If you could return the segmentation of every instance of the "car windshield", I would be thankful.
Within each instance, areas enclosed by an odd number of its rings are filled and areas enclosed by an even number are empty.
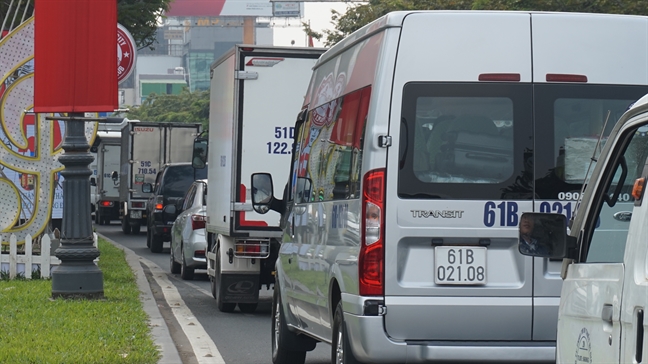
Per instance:
[[[164,196],[169,197],[183,197],[193,182],[199,179],[205,179],[207,176],[207,168],[199,169],[195,169],[190,165],[183,165],[179,166],[169,166],[164,176],[163,191],[161,191]]]

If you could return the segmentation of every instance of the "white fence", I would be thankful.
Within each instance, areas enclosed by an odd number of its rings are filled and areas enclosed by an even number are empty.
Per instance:
[[[41,278],[49,278],[51,275],[51,269],[60,263],[59,259],[51,254],[51,239],[48,234],[44,234],[36,245],[40,247],[38,255],[34,255],[34,246],[31,235],[27,236],[20,252],[18,250],[17,237],[12,234],[9,241],[9,254],[4,253],[0,253],[0,272],[8,273],[10,279],[14,279],[19,275],[23,275],[27,279],[31,279],[33,271],[40,269]],[[97,247],[97,235],[93,233],[94,246]],[[0,237],[0,246],[2,246],[2,241]]]

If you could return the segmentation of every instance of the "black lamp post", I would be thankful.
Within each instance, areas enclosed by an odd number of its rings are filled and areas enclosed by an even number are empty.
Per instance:
[[[62,228],[59,247],[55,252],[55,256],[61,260],[61,264],[52,270],[52,297],[100,299],[104,297],[103,280],[103,273],[93,261],[100,255],[99,250],[93,246],[93,235],[91,218],[90,185],[89,177],[92,173],[88,166],[95,159],[88,151],[90,147],[85,137],[85,119],[83,113],[72,113],[66,118],[47,118],[66,121],[66,131],[64,141],[62,146],[65,152],[58,160],[66,167],[61,173],[64,178],[63,185],[63,211]]]

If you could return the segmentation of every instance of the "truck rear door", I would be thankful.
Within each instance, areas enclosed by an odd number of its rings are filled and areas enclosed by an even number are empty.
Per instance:
[[[264,230],[273,229],[279,231],[280,214],[274,211],[262,215],[240,205],[251,203],[250,194],[250,176],[257,172],[272,172],[274,196],[282,196],[288,178],[294,134],[294,120],[301,107],[312,71],[319,54],[301,55],[260,51],[241,53],[238,67],[239,97],[243,98],[237,119],[239,132],[236,142],[241,144],[237,151],[238,171],[235,183],[236,199],[235,209],[239,211],[235,216],[235,229],[239,231]]]

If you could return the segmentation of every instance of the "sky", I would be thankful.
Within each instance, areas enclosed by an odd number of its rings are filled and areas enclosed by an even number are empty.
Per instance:
[[[302,19],[294,18],[273,18],[274,22],[273,28],[274,30],[274,45],[281,46],[289,46],[294,39],[294,46],[307,46],[307,38],[301,25],[302,22],[310,22],[312,29],[320,33],[324,29],[333,29],[334,25],[331,22],[331,9],[334,9],[343,14],[352,3],[342,2],[304,2],[304,13]],[[314,40],[314,47],[323,47],[323,42]]]

